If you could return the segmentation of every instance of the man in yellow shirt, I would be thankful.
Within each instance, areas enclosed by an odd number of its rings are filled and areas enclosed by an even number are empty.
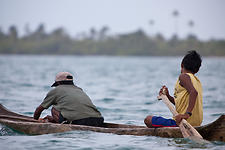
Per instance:
[[[198,72],[202,62],[201,57],[196,51],[189,51],[184,57],[181,63],[181,73],[179,77],[175,86],[174,97],[170,96],[167,86],[163,86],[160,90],[159,94],[161,94],[163,90],[164,89],[169,100],[175,105],[176,109],[176,110],[179,114],[173,118],[176,120],[170,119],[166,119],[162,117],[152,116],[147,116],[144,121],[147,127],[171,127],[176,126],[180,123],[182,119],[186,119],[192,126],[200,126],[202,122],[203,118],[202,92],[202,86],[200,80],[194,75]]]

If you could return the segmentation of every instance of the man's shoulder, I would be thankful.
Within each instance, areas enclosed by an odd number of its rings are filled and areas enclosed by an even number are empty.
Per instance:
[[[56,93],[57,91],[57,89],[55,88],[51,89],[47,94],[48,95],[52,95]]]
[[[188,80],[192,77],[191,76],[189,73],[181,73],[179,76],[179,80],[181,81]]]

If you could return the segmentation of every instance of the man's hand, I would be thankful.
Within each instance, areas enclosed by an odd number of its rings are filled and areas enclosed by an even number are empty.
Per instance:
[[[159,95],[165,94],[163,95],[169,96],[169,92],[167,87],[165,85],[163,86],[162,87],[159,92]]]
[[[43,118],[40,118],[39,117],[38,122],[43,123],[45,123],[49,121]]]
[[[169,93],[168,89],[165,85],[163,86],[162,87],[159,92],[159,95],[162,95],[163,94],[167,96],[168,97],[169,97]],[[157,99],[160,100],[162,99]]]
[[[47,115],[47,116],[42,119],[46,120],[46,122],[55,122],[52,116]]]
[[[159,92],[159,97],[160,96],[163,94],[167,96],[167,97],[170,101],[172,103],[175,105],[175,102],[173,97],[171,96],[170,96],[168,88],[164,85],[164,87],[163,85]],[[160,97],[157,99],[160,100],[161,100]]]
[[[177,125],[179,125],[182,119],[188,119],[190,117],[189,114],[179,114],[175,116],[175,118]]]

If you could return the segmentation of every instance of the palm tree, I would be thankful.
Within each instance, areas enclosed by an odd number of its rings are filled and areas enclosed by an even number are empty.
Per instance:
[[[9,27],[9,35],[12,40],[16,40],[18,38],[18,34],[17,27],[13,25]]]
[[[151,27],[152,31],[152,36],[154,34],[153,29],[153,25],[154,27],[155,21],[153,20],[151,20],[150,19],[149,24],[152,28]]]
[[[104,40],[106,37],[108,30],[109,32],[109,27],[108,26],[104,26],[100,29],[99,34],[99,38],[100,40]]]
[[[178,35],[178,18],[180,14],[179,13],[177,10],[174,10],[172,13],[173,17],[175,18],[174,25],[175,35],[179,36]]]
[[[195,24],[191,19],[188,23],[188,25],[190,28],[190,34],[193,34],[193,30],[192,30]]]
[[[93,40],[97,39],[96,38],[97,32],[95,28],[93,26],[90,30],[90,38]]]

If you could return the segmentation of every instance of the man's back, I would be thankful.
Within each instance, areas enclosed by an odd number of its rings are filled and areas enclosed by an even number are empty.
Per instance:
[[[192,111],[192,116],[186,120],[192,125],[195,126],[200,126],[202,122],[203,118],[203,113],[202,96],[202,86],[200,80],[194,75],[190,73],[187,73],[188,77],[189,76],[194,87],[198,93],[193,110]],[[186,111],[189,104],[189,96],[188,92],[185,88],[180,85],[179,80],[178,80],[175,87],[175,91],[174,95],[176,107],[177,112],[181,114],[185,114]]]
[[[59,111],[60,111],[64,118],[65,118],[70,121],[82,119],[92,117],[102,117],[101,114],[93,104],[88,96],[84,93],[82,89],[76,86],[72,85],[59,85],[54,89],[49,92],[41,105],[45,108],[47,108],[52,105],[53,105],[53,107]]]

